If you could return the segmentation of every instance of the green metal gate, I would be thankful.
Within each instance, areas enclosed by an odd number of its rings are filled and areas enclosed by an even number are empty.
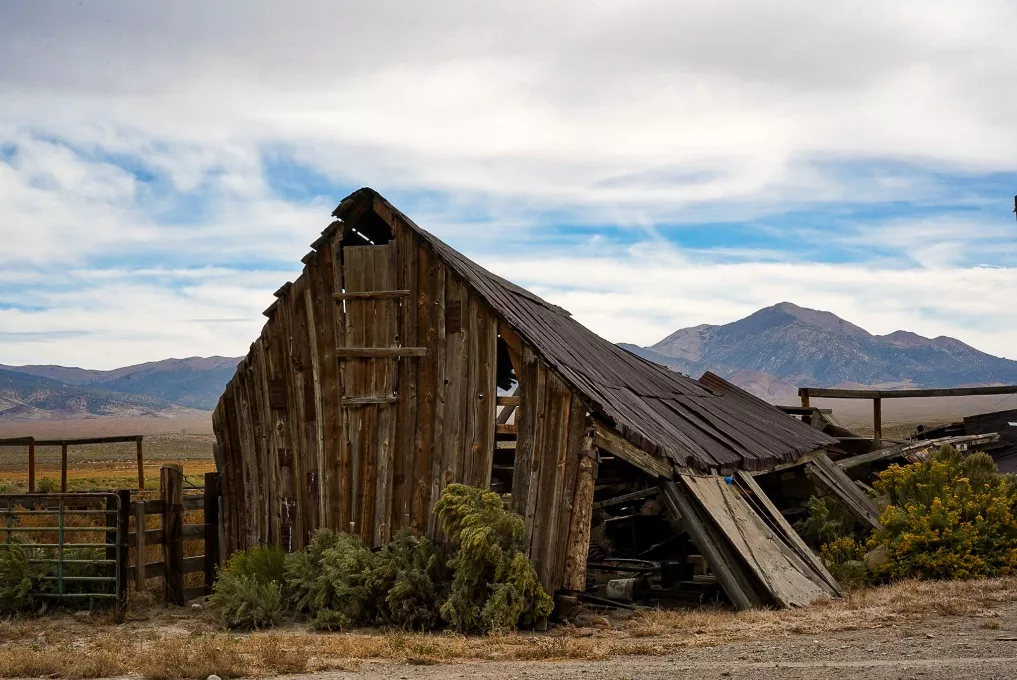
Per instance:
[[[110,493],[0,494],[0,536],[5,536],[5,545],[16,544],[25,551],[35,576],[42,585],[36,597],[68,604],[92,606],[99,603],[124,604],[127,589],[126,579],[128,556],[127,538],[130,492]]]

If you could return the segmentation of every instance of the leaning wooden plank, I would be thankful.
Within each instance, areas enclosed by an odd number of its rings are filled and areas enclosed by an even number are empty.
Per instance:
[[[751,492],[766,511],[768,519],[779,527],[782,535],[796,552],[810,565],[817,575],[838,594],[842,593],[840,585],[819,559],[791,526],[751,475],[745,471],[740,470],[736,474],[739,481]]]
[[[777,603],[786,607],[805,606],[818,599],[830,596],[829,588],[820,586],[809,579],[805,572],[807,568],[800,560],[793,560],[775,544],[779,539],[738,493],[736,489],[721,477],[682,475],[682,480],[723,533],[733,548]]]
[[[564,589],[576,592],[586,592],[586,567],[589,548],[594,490],[597,473],[596,450],[594,449],[592,433],[588,433],[584,438],[581,445],[582,449],[578,455],[576,480],[573,491],[572,507],[567,538],[562,578]]]
[[[714,536],[715,532],[704,515],[703,510],[688,492],[673,481],[663,482],[664,494],[673,516],[680,521],[706,560],[711,570],[718,580],[734,606],[739,609],[749,609],[767,604],[756,593],[752,585],[748,583],[738,564],[732,559],[730,548],[719,543]]]
[[[598,421],[595,425],[595,445],[599,448],[612,454],[656,477],[670,479],[673,473],[670,461],[650,454],[637,447],[617,433]]]
[[[527,348],[522,355],[522,367],[517,376],[518,381],[517,392],[520,396],[520,406],[517,412],[516,423],[518,430],[514,460],[513,480],[511,499],[514,511],[525,516],[530,490],[530,472],[534,459],[534,450],[537,427],[537,405],[543,398],[543,385],[538,385],[538,361],[535,354]]]
[[[824,453],[816,457],[806,465],[806,473],[821,490],[835,497],[857,518],[874,530],[881,529],[880,513],[874,502],[860,489],[856,486],[843,470],[835,465]]]
[[[442,458],[439,493],[449,484],[461,481],[463,458],[462,454],[466,423],[464,404],[466,397],[467,365],[467,347],[466,328],[456,329],[455,320],[446,316],[447,331],[445,347],[445,396],[443,426],[441,447],[437,453]],[[460,310],[468,309],[469,292],[461,281],[449,277],[446,283],[446,309],[458,306]],[[458,325],[463,326],[460,318]]]
[[[578,475],[579,459],[586,443],[588,417],[585,404],[574,393],[570,393],[570,403],[568,409],[568,418],[565,447],[564,470],[559,492],[556,498],[552,517],[558,517],[558,528],[551,557],[552,576],[550,583],[551,589],[547,592],[555,592],[561,587],[564,577],[564,569],[572,520],[576,510],[574,505],[576,481]]]

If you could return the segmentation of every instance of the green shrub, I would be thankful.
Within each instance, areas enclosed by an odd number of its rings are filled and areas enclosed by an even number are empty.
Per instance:
[[[61,487],[59,481],[53,478],[47,477],[43,477],[38,480],[36,484],[36,490],[38,493],[47,494],[58,493]]]
[[[531,624],[550,613],[554,603],[541,586],[536,574],[523,549],[525,529],[522,517],[508,510],[498,494],[459,484],[451,484],[445,489],[435,508],[448,541],[451,554],[447,564],[453,575],[447,599],[440,608],[442,617],[455,631],[468,632],[514,629],[520,624]]]
[[[210,607],[230,628],[255,628],[274,625],[280,620],[283,612],[283,585],[285,552],[280,548],[273,546],[257,546],[249,551],[239,551],[233,554],[225,567],[220,572],[208,602]]]
[[[439,607],[446,589],[447,578],[444,560],[436,544],[426,537],[418,536],[407,529],[398,533],[394,540],[378,553],[380,575],[378,581],[385,597],[378,602],[378,618],[400,628],[426,630],[435,627],[439,621]]]
[[[9,615],[33,610],[37,602],[36,596],[40,591],[42,573],[29,562],[28,552],[20,545],[16,543],[0,544],[0,614]]]
[[[877,576],[894,578],[915,577],[961,579],[1017,573],[1017,483],[1012,476],[1000,474],[991,458],[980,452],[965,459],[952,447],[945,447],[927,461],[904,466],[892,466],[883,472],[874,486],[889,502],[881,517],[883,528],[870,539],[869,548],[885,543],[889,559],[875,570]]]
[[[444,622],[457,631],[485,631],[515,628],[549,614],[552,606],[522,548],[525,533],[522,518],[508,511],[497,494],[459,485],[448,486],[435,508],[448,541],[447,552],[430,540],[405,529],[380,550],[372,550],[359,538],[322,529],[313,536],[307,549],[285,557],[286,602],[291,610],[308,615],[319,629],[332,630],[363,625],[391,625],[406,629],[430,630]]]
[[[824,545],[845,537],[857,537],[860,527],[859,522],[841,502],[831,496],[812,496],[807,503],[808,516],[804,519],[795,524],[795,529],[808,544],[814,548],[820,548]]]

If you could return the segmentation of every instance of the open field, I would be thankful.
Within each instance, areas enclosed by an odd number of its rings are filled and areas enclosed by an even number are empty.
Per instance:
[[[908,582],[856,591],[839,600],[797,610],[733,612],[719,609],[640,612],[632,616],[583,614],[571,625],[555,627],[548,632],[470,637],[444,634],[429,635],[371,630],[332,634],[309,632],[306,625],[295,621],[276,630],[242,634],[223,633],[204,611],[133,606],[126,623],[118,625],[102,614],[89,617],[63,616],[0,622],[0,676],[81,678],[138,675],[154,680],[203,679],[213,673],[226,677],[288,675],[322,671],[333,677],[440,679],[459,678],[652,678],[828,678],[848,672],[852,678],[1008,678],[1017,656],[1017,578],[962,582]]]
[[[199,434],[212,435],[211,412],[188,410],[186,414],[167,417],[81,418],[62,420],[0,420],[0,438],[30,436],[41,439],[112,436],[141,434],[145,435],[166,434]]]

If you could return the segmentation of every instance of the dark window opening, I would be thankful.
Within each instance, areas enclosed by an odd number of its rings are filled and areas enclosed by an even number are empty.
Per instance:
[[[390,226],[379,216],[374,211],[370,211],[361,218],[356,220],[353,224],[346,226],[341,244],[350,246],[371,245],[384,245],[390,242],[393,236]]]

